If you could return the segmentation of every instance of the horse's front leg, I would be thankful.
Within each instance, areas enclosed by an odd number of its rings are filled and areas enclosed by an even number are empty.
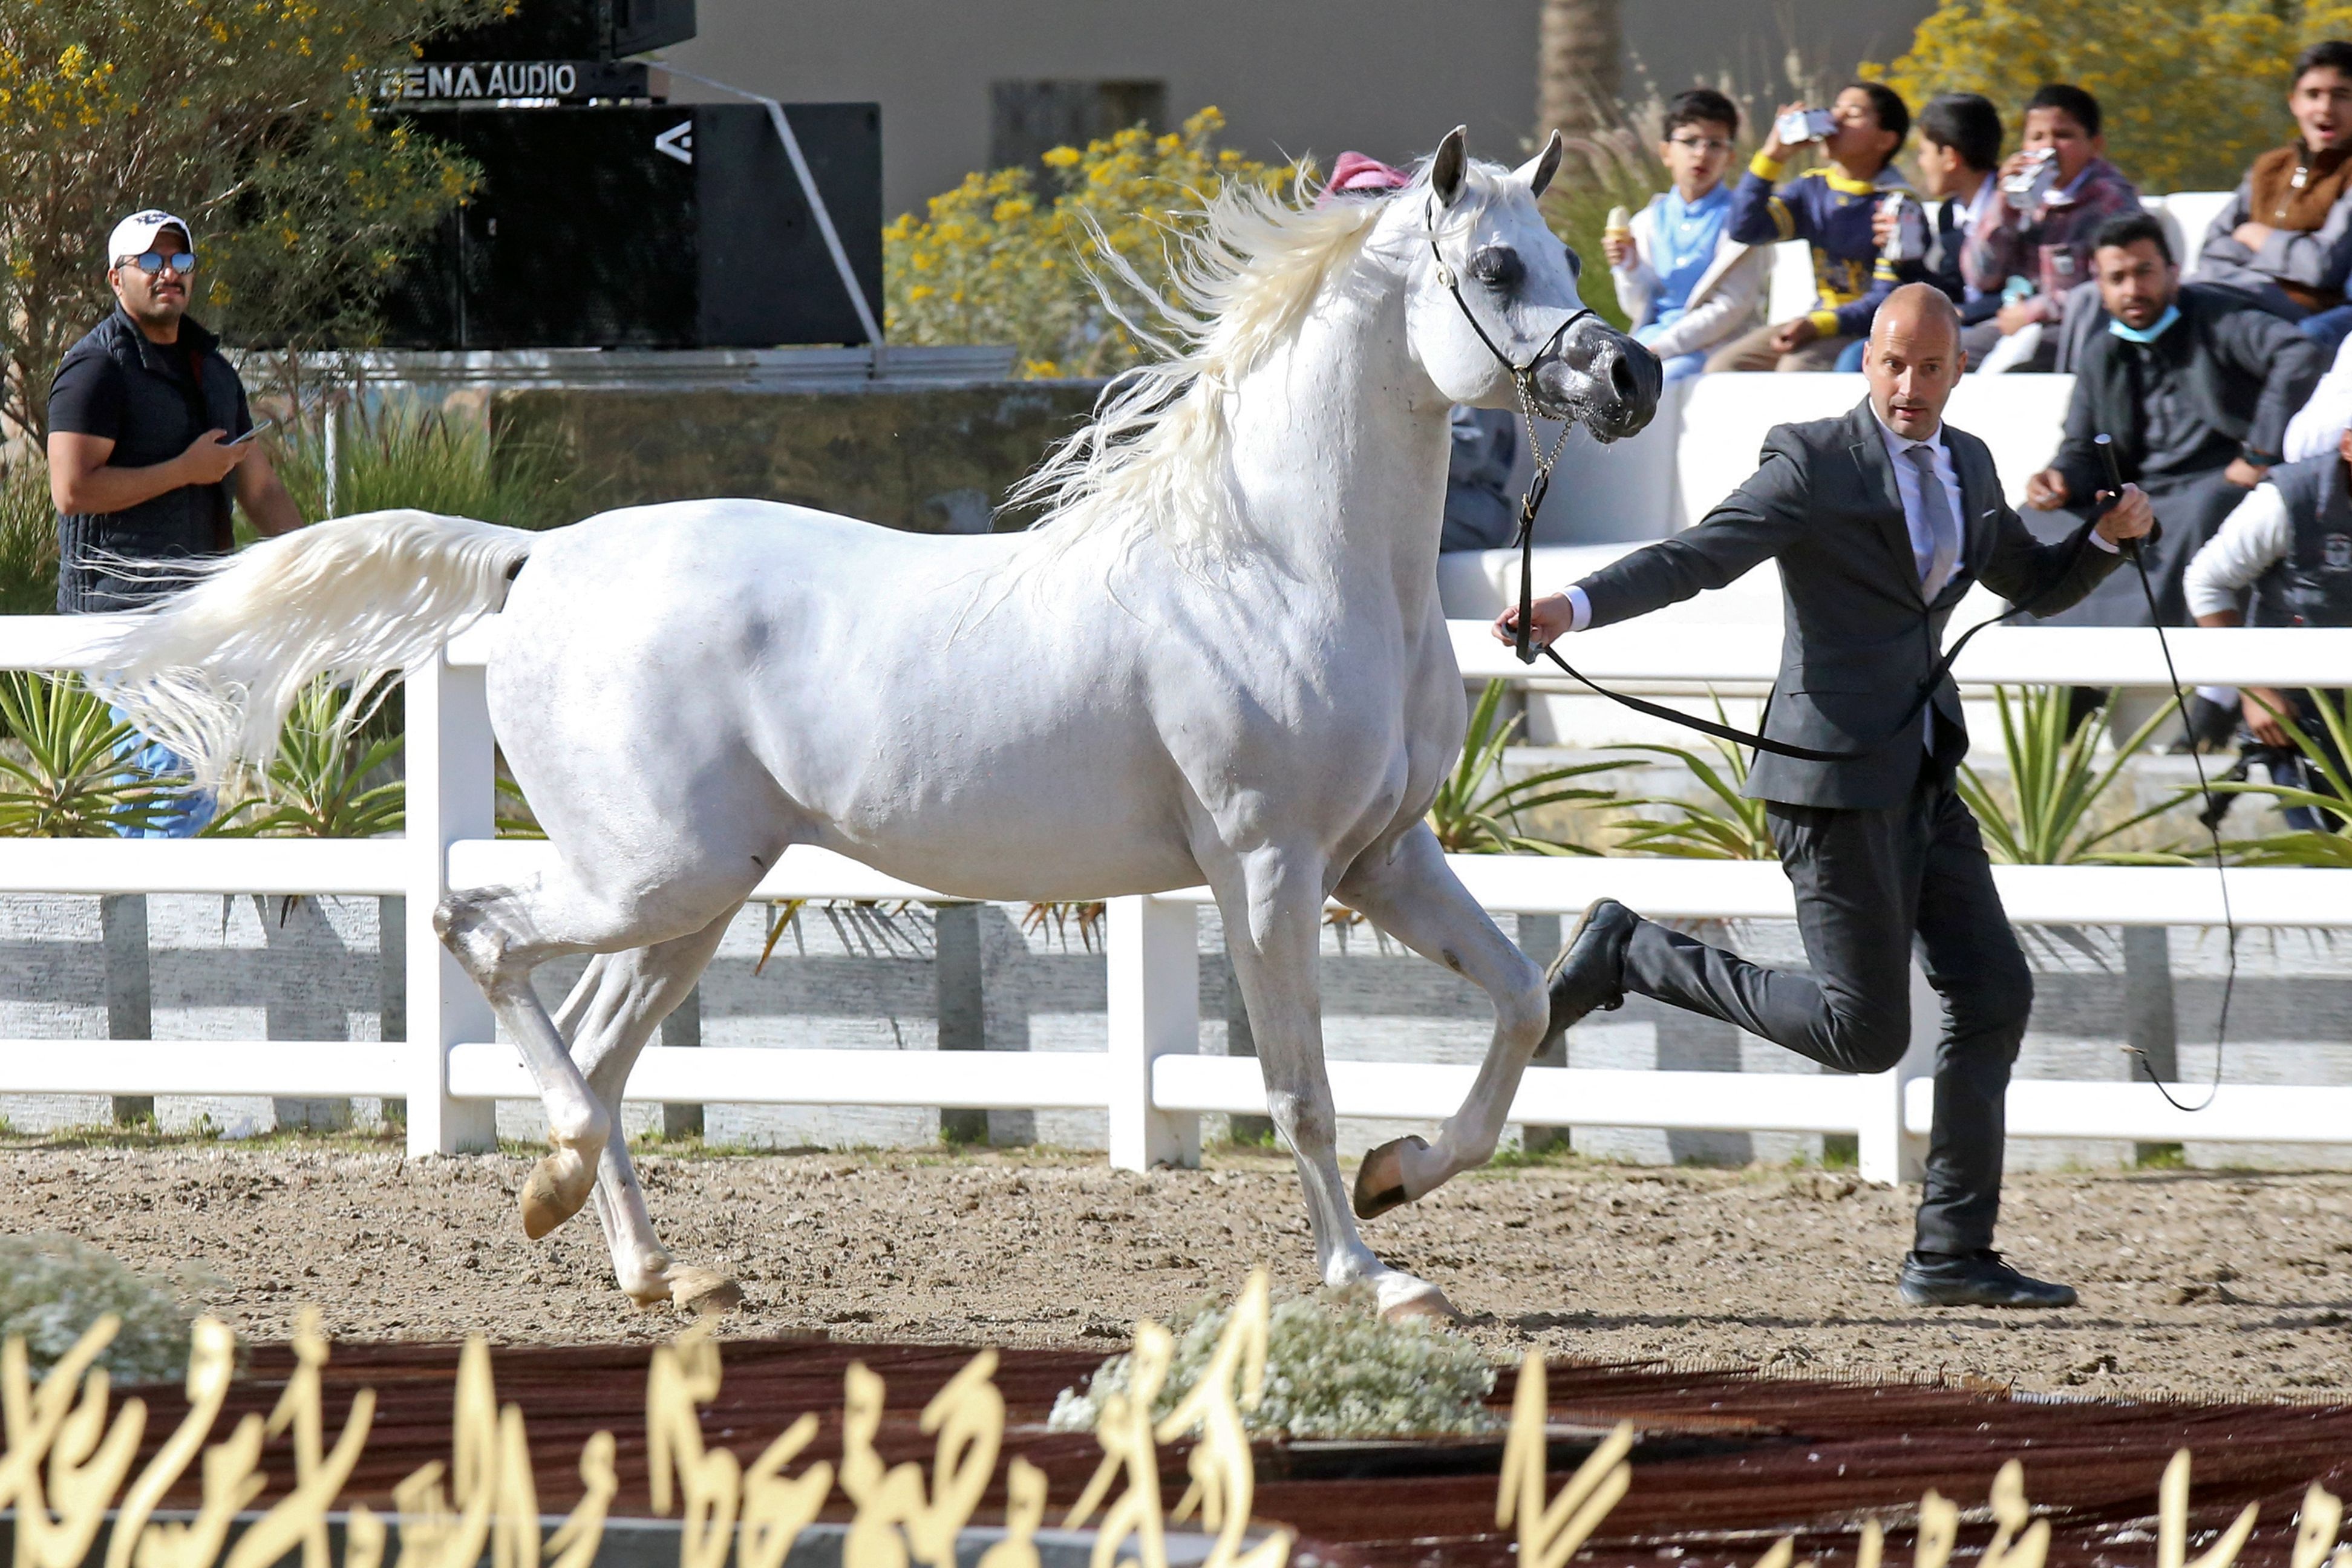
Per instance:
[[[1294,1152],[1308,1207],[1320,1274],[1327,1287],[1339,1289],[1370,1289],[1383,1317],[1453,1316],[1453,1309],[1437,1287],[1383,1264],[1362,1242],[1349,1209],[1346,1184],[1337,1162],[1335,1110],[1325,1068],[1317,974],[1325,863],[1319,855],[1267,848],[1242,857],[1234,874],[1213,879],[1223,919],[1227,949],[1244,998],[1266,1088],[1269,1113]]]
[[[1358,858],[1336,889],[1339,899],[1421,954],[1462,974],[1489,994],[1496,1011],[1496,1031],[1470,1093],[1430,1144],[1416,1137],[1399,1139],[1369,1152],[1360,1167],[1355,1198],[1356,1214],[1365,1218],[1423,1196],[1458,1173],[1486,1163],[1494,1153],[1522,1074],[1548,1030],[1549,1009],[1540,970],[1504,935],[1445,864],[1442,849],[1425,823],[1415,823],[1394,839],[1377,844]]]

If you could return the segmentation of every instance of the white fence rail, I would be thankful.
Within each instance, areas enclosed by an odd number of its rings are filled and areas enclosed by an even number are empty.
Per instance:
[[[511,1048],[496,1043],[488,1005],[431,933],[433,910],[446,891],[527,876],[553,851],[543,843],[494,839],[492,752],[482,667],[498,632],[494,621],[459,639],[407,681],[407,837],[374,841],[14,840],[0,847],[0,893],[239,892],[405,896],[408,1041],[168,1041],[0,1040],[0,1092],[405,1097],[412,1153],[450,1152],[493,1143],[492,1101],[536,1093]],[[941,1052],[911,1075],[896,1052],[648,1047],[629,1080],[629,1099],[662,1101],[1106,1110],[1112,1163],[1129,1168],[1197,1158],[1200,1113],[1263,1113],[1265,1090],[1254,1058],[1198,1056],[1196,910],[1210,895],[1193,889],[1111,900],[1108,919],[1108,1026],[1101,1053]],[[1854,1133],[1866,1176],[1887,1182],[1913,1171],[1931,1110],[1928,1083],[1903,1069],[1879,1077],[1530,1068],[1511,1113],[1526,1124]],[[2199,1142],[2352,1142],[2352,1086],[2225,1086],[2209,1111],[2186,1116],[2144,1083],[2019,1080],[2009,1095],[2012,1135]],[[1463,857],[1453,863],[1474,895],[1491,910],[1567,914],[1606,894],[1661,917],[1788,918],[1792,895],[1777,865],[1755,863]],[[2220,893],[2210,869],[2003,866],[1994,872],[2011,917],[2025,923],[2218,925]],[[2160,667],[2152,632],[2128,629],[2002,628],[1977,639],[1958,667],[1962,680],[2147,685]],[[1579,664],[1598,677],[1641,680],[1767,680],[1777,664],[1777,635],[1741,627],[1697,639],[1634,626],[1580,636]],[[2172,644],[2183,681],[2352,686],[2352,630],[2175,632]],[[2231,903],[2241,926],[2352,928],[2352,871],[2245,869],[2230,873]],[[1341,1116],[1423,1119],[1467,1093],[1472,1067],[1339,1062],[1329,1068]],[[930,893],[822,850],[793,848],[760,886],[756,898],[926,899]],[[87,620],[0,618],[0,668],[48,669],[83,665],[92,627]],[[1465,674],[1543,682],[1546,666],[1520,667],[1474,622],[1452,626]],[[1914,1036],[1933,1038],[1940,1007],[1914,975]]]

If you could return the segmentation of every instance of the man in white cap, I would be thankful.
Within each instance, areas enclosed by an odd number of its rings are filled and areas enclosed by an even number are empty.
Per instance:
[[[186,316],[196,260],[190,225],[171,214],[149,209],[123,219],[110,236],[107,276],[119,307],[67,353],[50,388],[47,450],[53,496],[60,516],[60,614],[117,610],[147,603],[174,585],[170,574],[110,572],[104,559],[152,563],[222,553],[232,548],[231,504],[240,504],[258,531],[272,535],[300,526],[301,519],[258,443],[235,441],[253,428],[244,388],[212,333]]]
[[[49,392],[47,452],[59,524],[59,613],[72,614],[131,609],[158,598],[184,581],[170,563],[226,553],[233,548],[232,503],[265,535],[300,527],[302,520],[258,442],[236,440],[254,430],[245,390],[213,333],[185,316],[196,261],[191,226],[168,213],[149,209],[121,220],[109,238],[107,276],[119,307],[66,353]],[[155,830],[162,837],[194,833],[210,811],[194,803]],[[131,760],[150,773],[182,772],[180,762],[160,745],[149,745]]]

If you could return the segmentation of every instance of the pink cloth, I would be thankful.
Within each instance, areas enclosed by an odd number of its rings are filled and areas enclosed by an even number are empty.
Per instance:
[[[1318,199],[1318,205],[1339,195],[1374,195],[1405,186],[1411,178],[1408,174],[1356,152],[1347,151],[1339,154],[1330,177]]]

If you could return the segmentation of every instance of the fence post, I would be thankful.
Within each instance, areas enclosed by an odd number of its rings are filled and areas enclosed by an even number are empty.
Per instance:
[[[152,1039],[151,959],[146,894],[104,895],[99,899],[109,1039],[145,1041]],[[110,1121],[118,1125],[154,1120],[156,1101],[152,1096],[112,1096]]]
[[[1199,1165],[1200,1125],[1197,1114],[1163,1114],[1151,1104],[1152,1059],[1162,1054],[1192,1054],[1198,1050],[1199,1009],[1196,910],[1189,904],[1159,902],[1145,895],[1109,900],[1106,921],[1110,1090],[1108,1137],[1110,1163],[1114,1168],[1141,1171],[1156,1165]]]
[[[496,1148],[494,1105],[488,1100],[456,1100],[448,1093],[448,1050],[455,1043],[495,1038],[493,1016],[478,988],[439,942],[432,928],[433,916],[447,889],[447,847],[454,840],[494,837],[494,746],[487,710],[485,672],[480,667],[451,668],[444,649],[436,649],[428,663],[410,671],[405,684],[407,892],[404,900],[407,981],[407,1033],[414,1074],[407,1104],[407,1153],[416,1156]]]
[[[1905,1131],[1903,1103],[1908,1082],[1932,1074],[1936,1050],[1943,1031],[1945,1014],[1942,997],[1930,986],[1916,961],[1910,967],[1910,1041],[1903,1058],[1893,1069],[1865,1080],[1871,1087],[1870,1107],[1858,1131],[1858,1168],[1863,1179],[1889,1186],[1920,1180],[1924,1173],[1927,1139]]]

